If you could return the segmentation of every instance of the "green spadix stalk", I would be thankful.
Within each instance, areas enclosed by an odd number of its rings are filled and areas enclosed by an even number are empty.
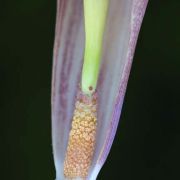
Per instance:
[[[100,61],[102,52],[102,45],[103,37],[105,26],[105,22],[107,13],[108,5],[109,0],[84,0],[84,9],[85,29],[85,45],[84,60],[82,72],[81,87],[82,91],[86,94],[91,95],[95,90],[96,89],[99,72]]]

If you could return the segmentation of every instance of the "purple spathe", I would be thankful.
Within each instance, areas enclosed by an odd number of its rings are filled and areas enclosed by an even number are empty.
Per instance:
[[[131,68],[133,57],[139,32],[144,15],[148,1],[149,0],[134,0],[133,8],[132,13],[132,19],[131,30],[129,44],[129,49],[127,55],[127,62],[125,66],[124,71],[122,78],[122,82],[120,84],[118,96],[114,107],[114,110],[110,124],[110,128],[109,132],[107,136],[107,139],[105,147],[100,158],[99,159],[99,163],[103,165],[108,155],[114,139],[117,128],[119,122],[119,118],[121,113],[123,102],[125,94],[129,76]]]
[[[98,98],[98,125],[97,130],[96,145],[91,167],[89,173],[88,180],[95,180],[109,153],[116,131],[120,115],[131,66],[137,39],[139,31],[147,4],[148,0],[110,0],[109,9],[103,43],[103,53],[101,61],[100,72],[97,88]],[[53,70],[52,87],[52,133],[53,151],[56,170],[56,176],[57,180],[61,180],[65,179],[63,173],[63,165],[70,127],[71,127],[71,120],[74,108],[75,100],[78,90],[81,74],[84,49],[84,30],[83,7],[83,0],[58,0],[57,7],[57,11],[56,28],[54,48]]]

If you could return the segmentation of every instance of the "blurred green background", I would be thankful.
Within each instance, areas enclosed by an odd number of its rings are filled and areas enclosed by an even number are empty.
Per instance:
[[[110,154],[97,180],[107,180],[116,179],[131,180],[135,179],[152,180],[159,180],[163,179],[174,180],[180,179],[180,71],[180,20],[180,0],[150,0],[146,13],[139,37],[129,82],[121,117],[120,125]],[[0,153],[1,157],[0,180],[54,180],[55,174],[52,154],[51,139],[50,98],[52,59],[56,6],[56,0],[5,0],[0,3],[0,85],[1,143]]]

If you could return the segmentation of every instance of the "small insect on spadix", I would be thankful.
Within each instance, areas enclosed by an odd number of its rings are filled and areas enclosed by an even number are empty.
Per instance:
[[[78,0],[74,1],[70,0],[58,0],[57,7],[57,13],[53,67],[52,92],[52,133],[53,149],[56,172],[56,180],[63,180],[68,179],[77,180],[95,180],[109,153],[115,134],[119,119],[128,78],[133,56],[139,31],[148,0]]]

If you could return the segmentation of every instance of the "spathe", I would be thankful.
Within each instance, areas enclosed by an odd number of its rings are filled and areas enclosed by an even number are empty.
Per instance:
[[[148,0],[110,0],[109,9],[104,37],[103,48],[103,54],[101,62],[100,73],[97,90],[99,100],[98,115],[98,122],[96,144],[94,155],[91,168],[89,172],[88,180],[95,180],[109,153],[115,134],[119,120],[121,110],[127,84],[132,61],[138,35],[141,24],[147,4]],[[58,0],[57,7],[57,11],[56,28],[54,50],[53,70],[52,89],[52,129],[53,149],[57,180],[64,180],[63,169],[63,164],[68,141],[68,137],[71,125],[71,120],[74,108],[75,100],[79,85],[82,67],[84,48],[84,31],[83,8],[83,0]]]

